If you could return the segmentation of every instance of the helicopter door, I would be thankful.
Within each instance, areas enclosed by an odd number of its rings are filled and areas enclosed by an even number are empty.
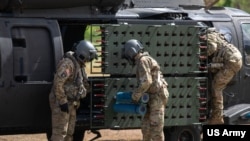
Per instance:
[[[249,90],[250,76],[250,19],[247,21],[241,22],[240,26],[241,28],[242,40],[241,39],[242,45],[242,50],[243,64],[242,68],[244,68],[242,72],[242,85],[245,85],[240,88],[242,94],[244,94],[244,96],[241,100],[246,103],[249,103],[249,95],[248,95],[250,88]]]
[[[55,65],[63,53],[62,48],[62,44],[60,32],[56,21],[40,19],[11,19],[7,18],[5,19],[0,19],[0,33],[1,67],[1,83],[2,85],[0,89],[0,108],[1,114],[6,115],[0,117],[0,126],[11,127],[19,126],[23,127],[27,126],[32,127],[40,127],[47,126],[50,121],[50,113],[48,97],[53,79],[53,75],[55,70]]]

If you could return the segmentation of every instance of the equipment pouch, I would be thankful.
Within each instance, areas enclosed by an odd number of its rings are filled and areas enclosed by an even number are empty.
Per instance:
[[[168,100],[169,94],[167,87],[168,84],[167,83],[165,80],[162,80],[163,82],[162,88],[160,89],[160,93],[159,93],[161,98],[164,105],[166,106]]]

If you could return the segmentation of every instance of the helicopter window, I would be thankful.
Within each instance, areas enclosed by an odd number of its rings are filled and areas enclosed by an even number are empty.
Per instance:
[[[50,32],[46,29],[48,28],[40,27],[28,27],[17,26],[12,28],[11,32],[13,49],[13,65],[14,73],[13,71],[14,80],[21,83],[29,81],[50,81],[52,77],[51,78],[51,74],[54,64],[49,60],[53,60],[52,53],[53,52],[52,43],[50,35]]]
[[[246,62],[246,64],[250,65],[250,24],[242,24],[241,28],[242,26],[243,40],[244,51],[244,55]]]
[[[230,29],[226,27],[220,27],[219,30],[220,33],[224,35],[225,39],[230,43],[232,42],[232,34]]]

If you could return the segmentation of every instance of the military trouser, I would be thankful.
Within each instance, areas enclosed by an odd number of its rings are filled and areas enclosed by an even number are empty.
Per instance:
[[[58,103],[53,100],[54,99],[50,99],[50,103],[52,118],[52,135],[50,141],[73,141],[73,135],[75,127],[76,117],[76,109],[75,105],[71,102],[68,103],[69,109],[69,113],[63,112],[61,110]]]
[[[164,134],[163,132],[164,122],[165,106],[162,100],[161,99],[159,94],[148,94],[150,95],[150,99],[148,103],[148,109],[142,121],[142,127],[143,141],[164,141]]]
[[[227,64],[220,70],[215,74],[213,81],[212,88],[213,86],[212,99],[212,107],[211,120],[215,120],[210,122],[213,123],[224,123],[223,118],[223,107],[224,109],[223,102],[223,91],[227,85],[231,80],[235,74],[239,71],[242,65],[242,61],[240,59],[239,61],[235,63]],[[214,121],[217,120],[218,120],[218,122]]]

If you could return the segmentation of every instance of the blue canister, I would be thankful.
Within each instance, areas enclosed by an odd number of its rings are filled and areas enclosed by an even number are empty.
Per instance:
[[[132,98],[132,92],[117,92],[115,98],[116,99],[116,103],[133,103]],[[142,103],[147,103],[149,100],[149,94],[147,93],[143,93],[143,94],[139,102]]]
[[[140,100],[141,103],[148,103],[149,101],[149,94],[147,93],[143,93],[143,94]]]
[[[116,97],[116,103],[131,103],[132,101],[132,92],[117,92],[116,95],[115,99]]]
[[[146,113],[147,109],[146,105],[144,104],[117,104],[117,103],[113,105],[113,110],[118,113],[124,113],[137,114],[144,115]]]

